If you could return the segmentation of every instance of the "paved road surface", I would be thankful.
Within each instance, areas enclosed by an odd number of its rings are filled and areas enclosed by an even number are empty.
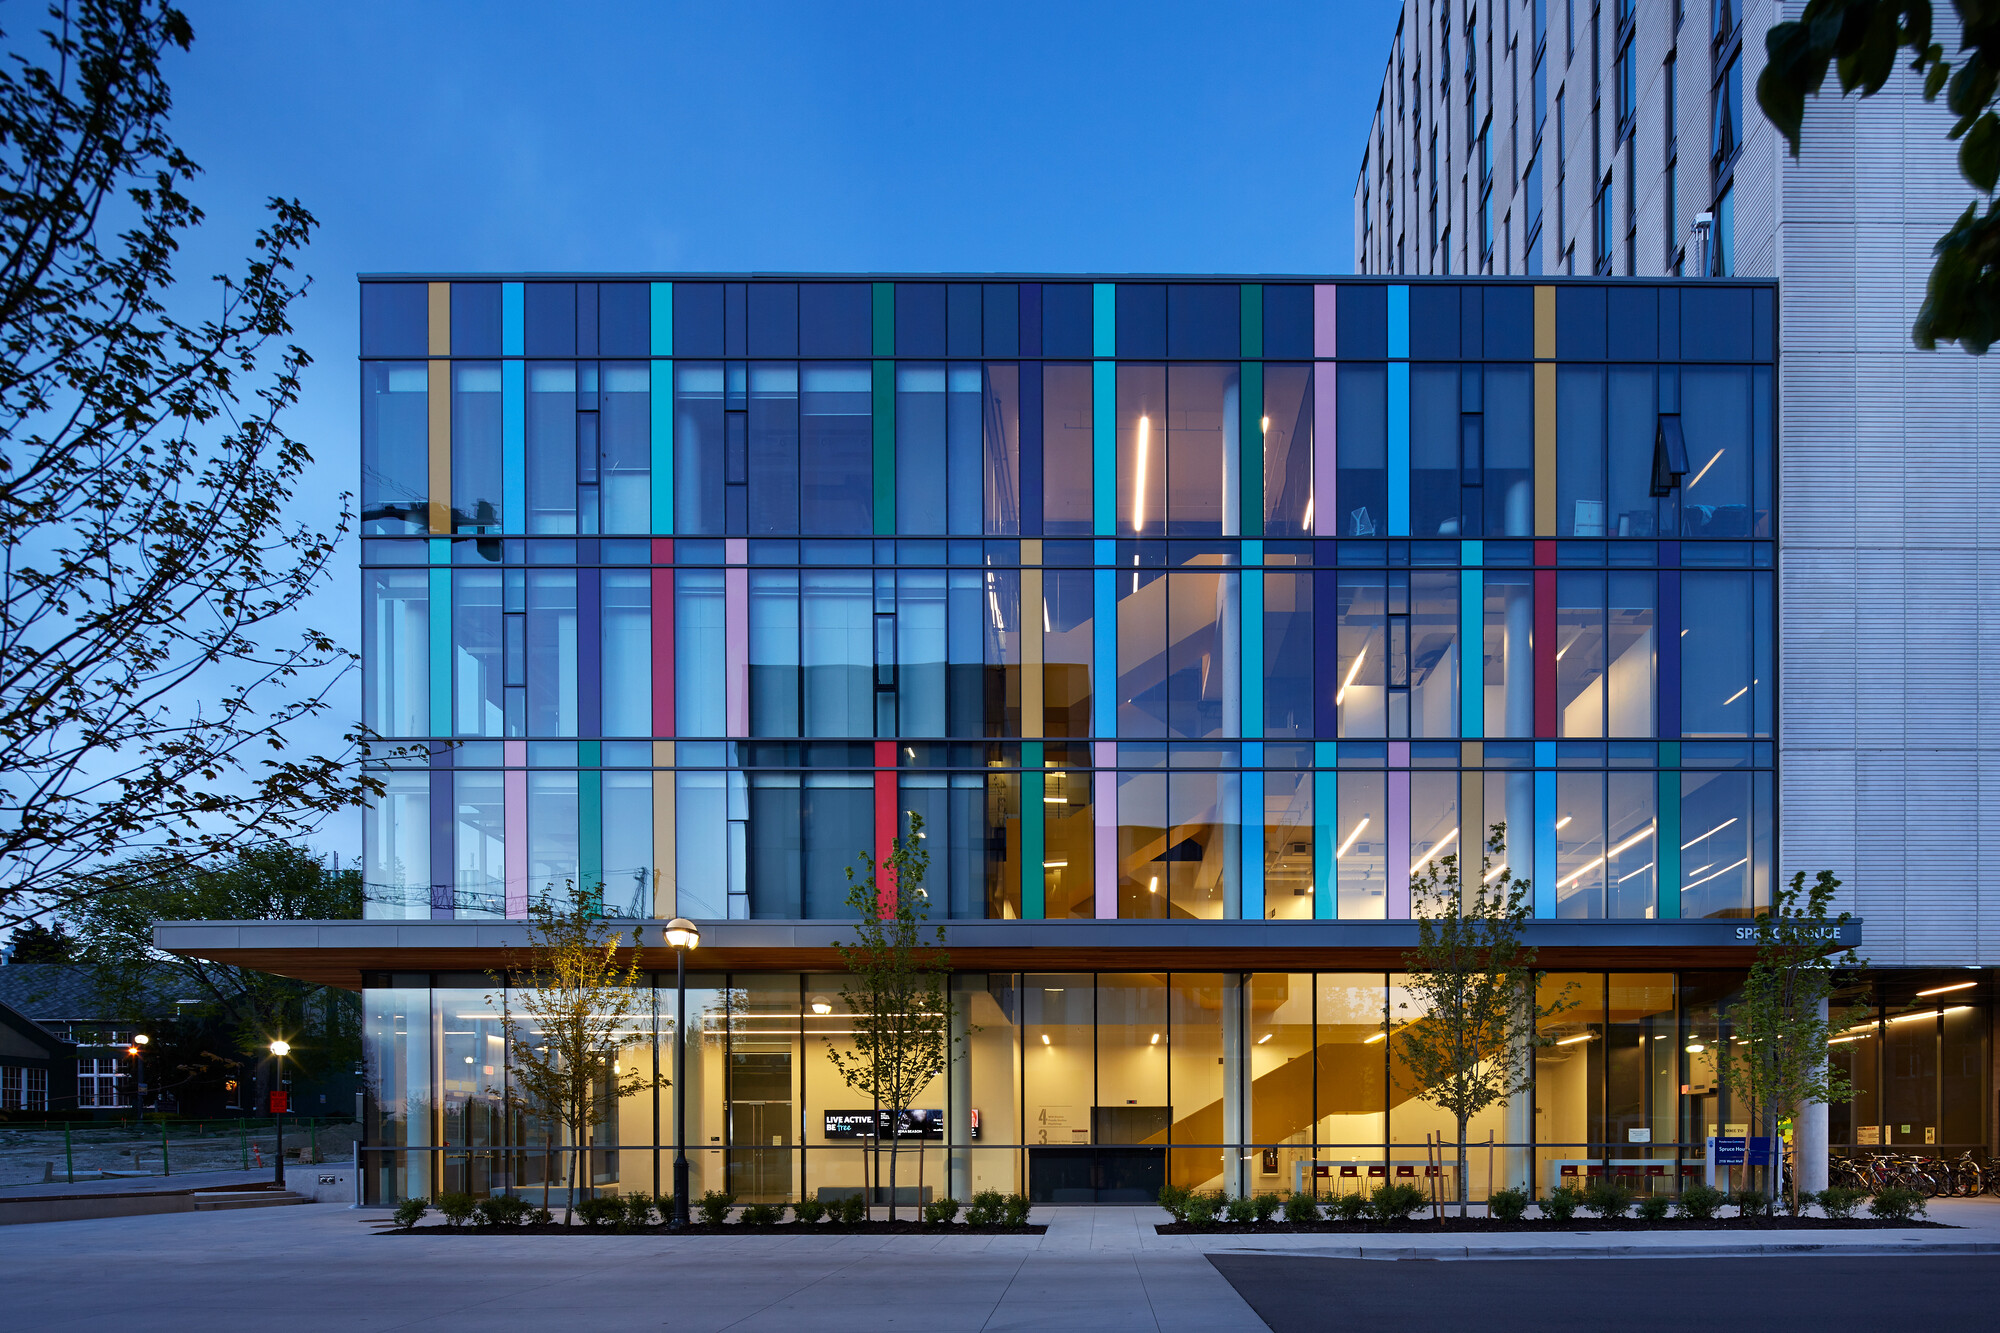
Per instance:
[[[1514,1333],[1615,1329],[1620,1333],[1686,1333],[1690,1330],[1838,1329],[1848,1333],[1990,1329],[2000,1323],[2000,1264],[1989,1256],[1891,1257],[1864,1256],[1731,1259],[1372,1260],[1215,1253],[1208,1258],[1276,1333],[1320,1333],[1335,1328],[1421,1333]]]

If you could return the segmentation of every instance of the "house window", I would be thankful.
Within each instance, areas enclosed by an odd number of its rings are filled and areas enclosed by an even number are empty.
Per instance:
[[[116,1057],[83,1057],[78,1060],[78,1103],[81,1108],[114,1108],[126,1105],[122,1092],[122,1086],[125,1076]]]
[[[7,1066],[0,1068],[0,1110],[26,1110],[24,1103],[25,1071],[22,1067]]]

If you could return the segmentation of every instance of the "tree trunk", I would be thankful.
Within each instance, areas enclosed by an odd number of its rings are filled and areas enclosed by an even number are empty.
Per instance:
[[[1460,1218],[1468,1216],[1469,1200],[1468,1157],[1467,1140],[1468,1118],[1460,1115],[1457,1119],[1457,1179],[1456,1184]]]
[[[548,1210],[550,1183],[553,1170],[553,1138],[552,1127],[546,1127],[545,1132],[545,1151],[542,1210],[545,1214]]]
[[[888,1197],[889,1216],[888,1220],[892,1223],[897,1220],[897,1197],[896,1192],[897,1158],[899,1147],[899,1127],[895,1122],[895,1113],[892,1111],[891,1140],[889,1156]]]

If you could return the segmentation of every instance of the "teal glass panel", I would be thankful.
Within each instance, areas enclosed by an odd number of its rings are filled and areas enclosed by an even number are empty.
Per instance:
[[[509,356],[522,356],[524,349],[524,284],[519,282],[502,283],[502,354]]]
[[[650,285],[650,333],[649,350],[652,357],[667,358],[673,356],[673,289],[671,283],[657,282]],[[656,385],[656,395],[660,388]]]
[[[1116,293],[1114,284],[1100,283],[1093,286],[1093,355],[1100,358],[1116,356]]]
[[[651,363],[651,403],[652,425],[651,442],[652,532],[665,536],[673,534],[674,496],[673,437],[674,401],[672,386],[673,361],[656,360]],[[660,325],[656,314],[654,326],[656,341]],[[655,292],[668,284],[656,284]]]
[[[1093,450],[1094,524],[1096,536],[1110,537],[1116,534],[1116,364],[1110,361],[1096,361],[1093,367]]]

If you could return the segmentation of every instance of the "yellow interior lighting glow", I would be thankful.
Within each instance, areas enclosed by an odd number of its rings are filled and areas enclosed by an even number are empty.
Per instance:
[[[1147,466],[1148,462],[1150,427],[1149,417],[1141,415],[1138,425],[1137,452],[1133,526],[1135,534],[1143,530]]]
[[[1449,832],[1429,851],[1410,866],[1410,874],[1414,875],[1426,864],[1440,853],[1457,837],[1459,831],[1456,827]]]
[[[1699,470],[1691,481],[1685,483],[1684,491],[1691,490],[1714,465],[1727,449],[1718,449],[1717,453]]]
[[[1335,702],[1337,707],[1343,703],[1345,694],[1354,681],[1365,659],[1368,644],[1364,643],[1340,688],[1337,692]]]
[[[1737,818],[1733,817],[1687,842],[1682,844],[1682,850],[1686,850],[1706,838],[1737,822]]]
[[[1363,1044],[1373,1044],[1386,1038],[1387,1033],[1378,1031],[1364,1040]]]
[[[1563,1046],[1585,1042],[1595,1039],[1595,1033],[1586,1033],[1580,1035],[1558,1040],[1554,1045]]]
[[[1977,981],[1966,981],[1916,992],[1917,997],[1924,997],[1946,993],[1973,987],[1977,985]]]

